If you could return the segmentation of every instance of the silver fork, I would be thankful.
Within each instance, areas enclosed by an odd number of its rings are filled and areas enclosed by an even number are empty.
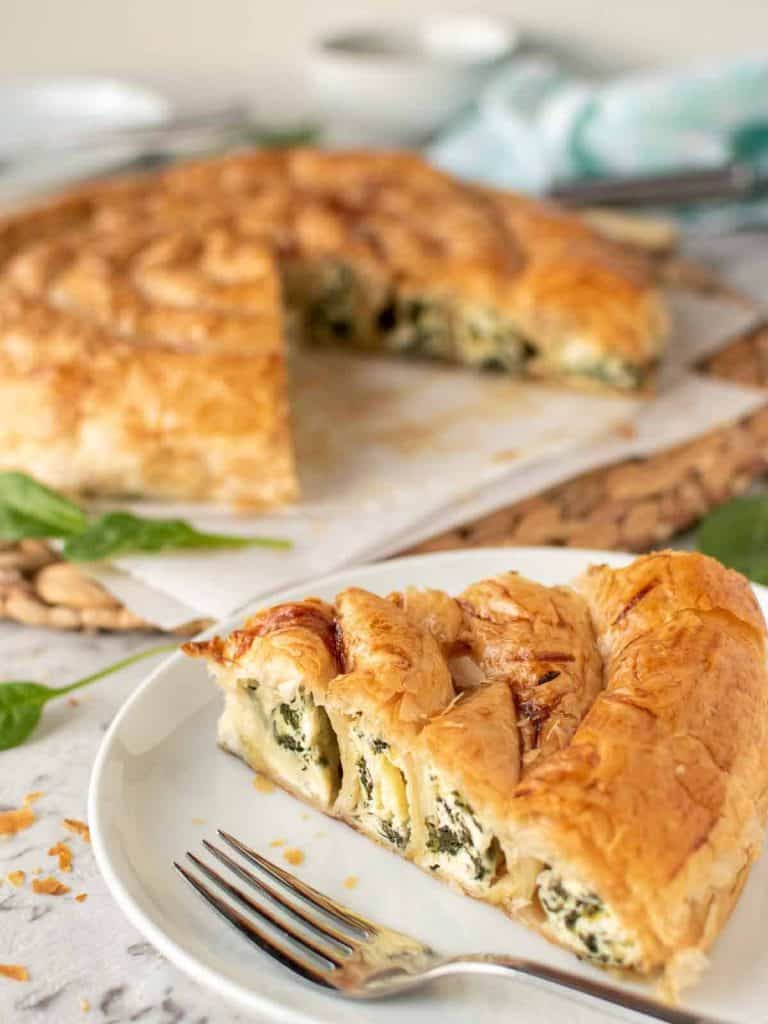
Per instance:
[[[445,958],[416,939],[371,922],[304,883],[270,861],[221,828],[217,833],[239,860],[207,840],[202,841],[206,850],[260,896],[259,902],[190,851],[186,853],[198,874],[174,861],[175,868],[212,907],[256,946],[306,981],[349,999],[368,1000],[398,995],[440,977],[462,973],[527,976],[675,1024],[727,1024],[721,1020],[673,1007],[614,985],[513,956],[473,954]],[[258,868],[258,876],[242,863]],[[198,875],[204,876],[213,886],[207,885]]]

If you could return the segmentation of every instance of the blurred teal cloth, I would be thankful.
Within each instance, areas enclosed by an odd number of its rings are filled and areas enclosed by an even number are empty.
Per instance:
[[[463,178],[537,194],[545,193],[554,181],[618,175],[633,175],[695,167],[712,167],[737,159],[759,164],[768,178],[768,56],[680,70],[634,73],[612,79],[592,80],[570,72],[566,66],[546,54],[516,58],[491,80],[470,113],[440,134],[428,149],[428,155],[439,166]],[[740,203],[695,204],[672,211],[690,224],[719,231],[768,222],[768,192],[764,198]]]

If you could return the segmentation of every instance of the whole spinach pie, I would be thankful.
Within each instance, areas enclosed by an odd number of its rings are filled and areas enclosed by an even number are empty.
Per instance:
[[[0,220],[0,468],[23,469],[53,487],[98,494],[198,498],[250,506],[285,503],[297,495],[285,360],[287,324],[300,341],[437,359],[578,386],[634,392],[651,386],[668,321],[646,266],[573,215],[527,198],[470,187],[442,174],[414,154],[301,150],[251,152],[173,167],[163,172],[86,185],[49,203]]]

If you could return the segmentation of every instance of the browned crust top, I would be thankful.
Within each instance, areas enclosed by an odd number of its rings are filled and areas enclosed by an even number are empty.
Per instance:
[[[657,356],[666,325],[647,264],[598,234],[576,216],[524,197],[473,189],[431,167],[416,155],[402,152],[336,152],[302,149],[245,153],[175,166],[157,174],[86,186],[50,204],[0,221],[0,264],[17,285],[23,280],[36,295],[51,295],[45,279],[52,276],[66,303],[68,279],[79,279],[81,308],[92,314],[93,289],[86,293],[83,284],[107,266],[115,287],[129,266],[134,280],[157,299],[186,296],[196,310],[231,300],[238,312],[260,302],[257,292],[213,287],[198,269],[229,277],[238,267],[251,269],[258,248],[263,262],[271,251],[284,261],[330,256],[362,265],[400,286],[428,292],[455,291],[468,300],[508,312],[524,332],[548,349],[568,336],[586,337],[599,348],[642,366]],[[163,255],[147,257],[142,251],[147,239]],[[154,267],[174,253],[174,267]],[[251,247],[247,260],[237,248]],[[136,280],[136,261],[144,268]]]

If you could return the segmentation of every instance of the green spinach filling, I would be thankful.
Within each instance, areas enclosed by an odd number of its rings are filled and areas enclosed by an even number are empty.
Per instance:
[[[311,695],[299,688],[291,699],[279,702],[271,711],[270,722],[273,739],[279,747],[296,755],[302,763],[301,770],[305,771],[312,764],[325,768],[331,767],[336,778],[336,787],[340,776],[340,761],[337,742],[325,710],[316,705]],[[258,687],[248,686],[255,691]]]
[[[309,340],[320,343],[348,343],[358,347],[410,353],[415,356],[444,359],[471,365],[518,370],[531,352],[514,325],[506,316],[486,307],[463,303],[449,297],[384,294],[346,263],[329,262],[310,269],[307,277],[299,276],[292,289],[296,303],[302,310]]]
[[[454,789],[449,796],[436,795],[436,814],[424,818],[427,834],[426,847],[430,852],[450,858],[463,857],[469,864],[473,879],[478,882],[496,877],[503,860],[503,855],[495,836],[489,841],[471,806]]]
[[[582,365],[577,368],[566,368],[565,372],[570,376],[590,378],[625,390],[637,390],[644,385],[647,374],[644,368],[621,362],[613,358]]]
[[[405,780],[401,771],[385,754],[390,748],[389,743],[381,738],[368,736],[357,726],[353,731],[357,741],[360,754],[355,763],[358,775],[363,807],[373,817],[378,834],[398,849],[405,849],[410,839],[411,831],[410,822],[402,817],[403,811],[401,806],[396,813],[384,795],[386,779],[398,787],[405,788]],[[390,802],[393,795],[390,789]]]
[[[373,793],[373,782],[368,764],[364,757],[359,757],[356,763],[362,789],[368,802],[372,799]]]
[[[540,876],[538,890],[539,901],[553,929],[573,948],[583,956],[598,963],[615,966],[629,966],[638,960],[639,952],[636,942],[622,930],[617,919],[596,893],[580,883],[566,882],[548,868]]]
[[[325,265],[320,286],[315,288],[307,304],[305,313],[310,336],[313,340],[325,342],[332,341],[354,341],[359,328],[361,299],[357,275],[343,262]]]
[[[410,835],[410,828],[406,826],[404,829],[396,829],[393,823],[393,817],[380,822],[379,827],[379,831],[383,838],[399,849],[404,849],[407,845]]]
[[[292,302],[302,311],[308,340],[318,343],[341,343],[372,350],[383,350],[514,372],[524,372],[528,362],[537,363],[540,353],[507,315],[489,306],[460,300],[451,295],[383,292],[381,285],[347,263],[330,260],[307,266],[298,273],[290,288]],[[636,390],[644,384],[648,368],[628,363],[615,355],[604,355],[584,349],[574,351],[568,342],[546,359],[546,365],[554,374],[597,380],[622,390]]]

